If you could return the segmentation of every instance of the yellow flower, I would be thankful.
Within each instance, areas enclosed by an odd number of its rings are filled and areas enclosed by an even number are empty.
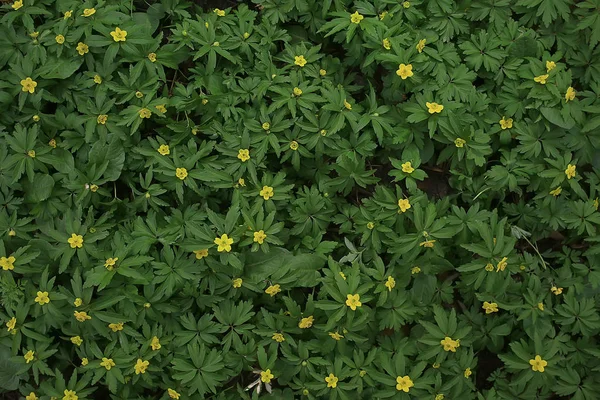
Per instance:
[[[313,315],[308,317],[302,318],[298,325],[300,329],[301,328],[304,329],[309,328],[313,325],[314,319]]]
[[[534,77],[534,81],[539,83],[542,84],[546,84],[547,80],[549,76],[548,74],[543,74],[545,75],[540,75],[536,77]]]
[[[27,78],[20,81],[20,83],[22,86],[22,91],[24,92],[28,92],[31,94],[35,93],[35,89],[37,86],[37,82],[33,80],[32,79],[31,77],[27,77]]]
[[[556,197],[556,196],[560,195],[562,191],[562,188],[563,187],[559,186],[558,187],[550,191],[549,194],[550,194]]]
[[[114,31],[110,32],[110,34],[113,38],[115,42],[124,42],[126,41],[127,31],[123,30],[118,27],[116,27]]]
[[[161,145],[160,145],[157,151],[162,155],[169,155],[170,153],[170,148],[168,145],[164,144],[163,144]]]
[[[250,149],[239,149],[237,157],[239,159],[243,162],[245,162],[250,159],[249,150]]]
[[[29,150],[27,154],[29,157],[34,158],[36,157],[36,153],[35,150]]]
[[[402,376],[398,376],[396,379],[397,384],[396,385],[396,389],[399,391],[403,391],[406,393],[408,393],[410,389],[414,386],[414,384],[410,377],[408,375],[401,377]]]
[[[402,4],[402,6],[406,9],[410,8],[410,2],[408,1],[404,1]]]
[[[383,12],[379,14],[379,16],[380,20],[384,20],[384,18],[388,15],[388,11],[383,11]]]
[[[78,400],[78,396],[77,396],[75,391],[71,390],[66,390],[65,388],[64,393],[63,391],[64,397],[63,396],[62,400]]]
[[[567,177],[567,179],[570,179],[576,176],[576,166],[571,164],[568,164],[567,168],[565,169],[565,173]]]
[[[457,347],[460,347],[460,344],[459,340],[454,340],[449,337],[445,337],[444,339],[440,341],[440,343],[443,347],[445,351],[447,351],[456,352]]]
[[[343,336],[337,332],[330,332],[328,333],[330,337],[337,341],[338,341],[345,337]]]
[[[24,359],[25,359],[27,364],[33,360],[35,352],[31,350],[30,350],[24,355]]]
[[[39,400],[39,399],[34,392],[30,392],[30,394],[25,397],[25,400]]]
[[[84,9],[82,16],[87,17],[89,17],[95,14],[96,12],[95,8],[91,8],[87,9]]]
[[[229,238],[227,234],[223,234],[219,239],[218,237],[214,239],[214,243],[218,246],[217,250],[219,251],[217,252],[230,252],[231,250],[231,245],[234,242],[232,238]]]
[[[445,397],[444,394],[437,394],[434,399],[435,400],[444,400]]]
[[[71,17],[72,16],[72,12],[74,11],[70,10],[64,13],[64,15],[63,19],[65,20]]]
[[[95,75],[94,75],[93,79],[94,83],[99,84],[103,83],[101,82],[103,81],[101,76],[97,74]]]
[[[113,259],[112,257],[107,259],[106,260],[104,265],[107,270],[112,271],[114,268],[116,264],[116,263],[119,259],[118,257],[114,257]]]
[[[497,303],[494,302],[490,303],[486,301],[483,304],[482,308],[485,310],[486,314],[490,314],[496,312],[498,312],[498,307]]]
[[[472,372],[470,368],[466,368],[463,375],[464,375],[465,378],[469,378],[472,374]]]
[[[108,117],[109,116],[105,114],[101,114],[97,116],[97,124],[102,124],[102,125],[106,124]]]
[[[386,289],[387,287],[389,292],[390,291],[394,288],[396,284],[395,280],[392,276],[388,276],[387,280],[384,285],[385,285]]]
[[[136,91],[135,93],[135,97],[138,98],[138,99],[143,97],[144,96],[142,92],[140,91]]]
[[[345,303],[347,306],[351,308],[351,310],[355,311],[357,307],[361,307],[363,305],[360,301],[360,295],[358,294],[353,295],[349,294],[348,293],[347,298],[347,299]]]
[[[8,256],[10,257],[0,257],[0,266],[4,271],[13,270],[14,270],[14,263],[17,259],[13,256]]]
[[[398,200],[398,207],[401,209],[398,211],[403,213],[405,212],[409,209],[411,208],[411,203],[410,205],[409,199],[402,199]]]
[[[151,340],[151,347],[154,351],[158,350],[162,347],[160,343],[159,339],[157,336],[153,336]]]
[[[120,322],[116,323],[111,323],[107,326],[113,331],[111,332],[116,332],[121,331],[123,330],[124,324],[123,322]]]
[[[57,146],[56,140],[54,138],[49,141],[48,145],[53,148],[56,148]]]
[[[494,270],[494,268],[493,264],[489,263],[487,265],[486,263],[485,270],[489,272],[490,272]]]
[[[294,87],[293,91],[293,95],[295,96],[299,96],[302,95],[303,91],[299,88],[298,87]]]
[[[540,355],[536,355],[534,359],[529,360],[529,364],[530,364],[533,371],[538,372],[544,372],[544,368],[548,365],[548,362],[542,359]]]
[[[15,317],[12,317],[6,324],[7,327],[7,331],[10,332],[14,330],[15,330],[16,323],[17,321]]]
[[[370,223],[369,221],[366,225],[366,227],[370,230],[374,229],[375,225],[374,223],[370,221]]]
[[[85,358],[82,358],[81,366],[87,366],[89,362],[89,360],[88,359],[84,357]]]
[[[270,124],[269,122],[265,122],[261,125],[263,129],[263,130],[268,131],[270,128]]]
[[[267,234],[263,231],[265,230],[261,230],[254,232],[254,236],[253,241],[258,243],[259,244],[263,244],[265,239],[267,238]]]
[[[268,186],[263,186],[262,190],[259,193],[259,195],[263,197],[264,200],[268,200],[274,196],[274,191],[272,187]]]
[[[275,332],[276,333],[273,333],[272,339],[279,343],[285,341],[283,334]]]
[[[327,383],[327,387],[330,388],[336,388],[339,380],[333,373],[330,373],[328,377],[325,377],[325,382]]]
[[[268,287],[265,291],[265,293],[270,295],[272,297],[276,295],[277,293],[281,292],[280,285],[278,284],[274,285],[272,285]]]
[[[429,248],[433,248],[435,244],[436,240],[426,240],[422,242],[418,245],[421,247]]]
[[[537,304],[537,306],[540,311],[544,311],[544,304],[541,302]]]
[[[513,124],[513,119],[511,118],[506,119],[504,115],[501,120],[499,122],[500,125],[502,130],[508,129],[512,128]]]
[[[503,257],[503,258],[497,265],[496,272],[504,271],[507,265],[508,258],[507,257]]]
[[[77,346],[79,346],[83,343],[83,339],[79,336],[75,336],[70,338],[70,341]]]
[[[80,298],[76,298],[73,303],[76,307],[80,307],[83,303],[82,299]]]
[[[40,305],[48,304],[50,302],[49,295],[48,297],[49,293],[47,291],[41,292],[43,291],[38,291],[37,293],[37,297],[33,300],[36,302]]]
[[[565,97],[566,102],[574,100],[576,96],[576,92],[574,88],[570,86],[569,86],[566,92]]]
[[[144,360],[138,358],[135,367],[134,365],[135,375],[144,374],[149,365],[149,361],[148,360],[144,361]]]
[[[40,121],[40,119],[39,115],[34,115],[32,118],[34,122],[36,122]]]
[[[82,56],[90,51],[88,45],[82,42],[79,42],[76,48],[76,49],[80,56],[81,54]]]
[[[467,141],[461,138],[458,138],[454,140],[454,143],[457,148],[463,148]]]
[[[232,281],[232,286],[235,288],[239,288],[242,286],[243,280],[241,278],[237,278]]]
[[[401,165],[402,169],[402,172],[410,174],[413,172],[414,172],[414,168],[412,166],[411,162],[409,161],[407,162],[406,162]]]
[[[554,295],[558,295],[562,294],[564,288],[560,287],[553,286],[551,289],[551,291]]]
[[[412,77],[414,74],[412,71],[412,64],[406,64],[408,65],[403,64],[399,64],[399,67],[396,73],[399,76],[404,80],[408,78],[408,77]]]
[[[327,73],[328,72],[324,69],[320,69],[319,72],[320,76],[325,76]]]
[[[360,24],[360,23],[364,18],[365,17],[357,12],[359,11],[356,11],[356,12],[350,15],[351,22],[355,24]]]
[[[63,44],[65,41],[65,37],[61,34],[57,35],[56,34],[55,40],[57,44]]]
[[[185,180],[188,175],[187,169],[185,168],[176,168],[176,177],[180,179],[181,180]]]
[[[83,236],[78,234],[72,233],[71,237],[67,240],[71,248],[82,248],[83,246]]]
[[[348,110],[352,110],[352,105],[345,99],[344,98],[344,103],[343,103],[345,108]]]
[[[157,61],[157,57],[156,53],[152,52],[148,54],[147,58],[153,63]]]
[[[382,41],[382,43],[383,47],[387,50],[390,50],[391,48],[391,43],[389,39],[388,38],[384,38]]]
[[[268,370],[262,371],[260,372],[261,380],[264,383],[269,383],[272,381],[270,380],[274,378],[274,375],[272,374],[270,369],[266,369]]]
[[[196,257],[196,259],[201,259],[208,256],[209,252],[208,253],[208,249],[199,249],[201,250],[197,250],[193,251]]]
[[[215,10],[214,8],[214,13],[218,15],[220,17],[226,16],[225,15],[225,11],[217,8]]]
[[[416,50],[417,49],[419,53],[423,53],[422,52],[426,44],[426,39],[421,39],[416,46]]]
[[[411,269],[411,274],[417,274],[421,272],[421,271],[420,267],[416,266]]]
[[[553,61],[546,61],[546,67],[548,73],[556,67],[556,63]]]
[[[104,367],[107,370],[109,370],[116,365],[114,361],[113,360],[109,358],[103,357],[100,366]]]
[[[141,108],[143,109],[140,109],[138,113],[139,113],[140,118],[144,119],[145,118],[147,119],[151,117],[151,113],[152,114],[150,110],[146,108]]]
[[[307,60],[305,59],[303,55],[299,55],[301,56],[295,56],[295,60],[294,64],[298,66],[303,67],[307,64]]]
[[[250,33],[248,32],[244,32],[243,36],[245,40],[246,39],[250,36]]]
[[[12,8],[15,10],[17,10],[23,7],[23,0],[17,0],[12,4]]]
[[[426,102],[426,105],[430,114],[439,113],[443,110],[444,106],[434,102]]]
[[[167,391],[170,398],[173,399],[178,400],[180,397],[180,393],[179,393],[174,390],[170,388],[168,388]]]
[[[297,141],[294,141],[290,142],[290,149],[294,151],[297,151],[299,147],[299,145]]]

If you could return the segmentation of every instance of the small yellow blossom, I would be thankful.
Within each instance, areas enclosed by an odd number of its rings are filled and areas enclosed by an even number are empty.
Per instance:
[[[29,150],[27,153],[27,154],[29,157],[34,158],[36,157],[36,153],[35,150]]]
[[[437,113],[441,113],[441,112],[444,108],[444,106],[434,102],[426,102],[426,107],[428,108],[428,112],[431,114]]]
[[[276,341],[276,342],[280,343],[286,340],[283,334],[276,332],[272,334],[272,340]]]
[[[417,49],[419,53],[423,53],[422,52],[425,47],[426,43],[426,39],[422,39],[417,43],[416,48]]]
[[[501,120],[499,122],[500,125],[502,130],[508,129],[512,128],[513,124],[513,119],[511,118],[506,119],[504,115]]]
[[[46,291],[38,291],[37,293],[37,297],[33,300],[36,302],[40,305],[48,304],[50,302],[49,293]]]
[[[300,328],[305,329],[309,328],[313,325],[314,319],[313,315],[308,317],[302,318],[298,325],[299,327]]]
[[[34,392],[30,392],[30,394],[25,397],[25,400],[39,400],[39,399]]]
[[[457,148],[463,148],[467,141],[461,138],[458,138],[454,140],[454,143]]]
[[[493,313],[498,312],[498,307],[497,303],[493,302],[492,303],[485,301],[483,304],[482,308],[485,310],[486,314],[490,314]]]
[[[150,118],[152,114],[150,110],[146,108],[143,108],[138,111],[140,118],[145,119],[146,119]]]
[[[35,352],[31,350],[30,350],[24,355],[24,359],[25,359],[27,364],[33,361]]]
[[[201,250],[196,250],[192,252],[195,254],[196,259],[201,259],[208,256],[209,252],[208,249],[199,249]]]
[[[149,361],[147,360],[144,361],[144,360],[138,358],[134,367],[135,373],[137,375],[146,373],[145,372],[149,365]]]
[[[281,292],[280,285],[278,284],[274,285],[272,285],[268,287],[264,292],[272,297]]]
[[[546,61],[546,67],[548,73],[556,67],[556,63],[553,61]]]
[[[177,400],[180,399],[180,393],[179,393],[174,390],[170,388],[168,388],[167,391],[170,398],[173,399]]]
[[[444,339],[440,341],[440,343],[443,347],[445,351],[447,351],[456,352],[456,348],[460,347],[460,341],[458,340],[454,340],[449,337],[445,337]]]
[[[15,330],[16,323],[17,321],[15,317],[13,317],[6,323],[7,329],[7,331],[10,332]]]
[[[124,42],[126,41],[127,31],[123,30],[118,27],[116,27],[114,31],[110,32],[110,34],[115,42]]]
[[[82,16],[87,17],[89,17],[95,14],[96,12],[95,8],[91,8],[87,9],[84,9]]]
[[[244,281],[240,278],[237,278],[232,281],[232,286],[235,288],[240,288],[242,286],[243,282]]]
[[[544,304],[541,302],[537,304],[537,306],[540,311],[544,311]]]
[[[253,241],[259,244],[263,244],[265,239],[267,238],[267,234],[263,231],[265,230],[261,230],[254,232],[253,237],[254,235]]]
[[[186,179],[188,175],[187,169],[185,168],[176,168],[176,177],[182,180]]]
[[[351,22],[355,24],[360,24],[360,23],[364,18],[365,17],[357,12],[359,11],[356,11],[356,12],[350,15]]]
[[[263,197],[264,200],[268,200],[274,196],[274,190],[272,187],[268,186],[263,186],[262,190],[259,193],[259,195]]]
[[[120,322],[116,323],[111,323],[107,326],[113,331],[111,332],[116,332],[121,331],[123,330],[124,324],[123,322]]]
[[[405,212],[409,209],[411,208],[411,203],[410,205],[409,199],[402,199],[398,200],[398,206],[400,210],[398,211],[403,213]]]
[[[107,371],[109,370],[116,365],[114,361],[113,360],[109,358],[103,357],[100,366],[104,367]]]
[[[546,84],[549,76],[548,74],[543,74],[545,75],[540,75],[536,77],[534,77],[534,81],[541,84]]]
[[[358,294],[353,295],[349,294],[348,293],[347,298],[347,299],[345,303],[347,306],[351,308],[351,310],[355,311],[357,307],[361,307],[363,305],[360,301],[360,295]]]
[[[57,143],[55,139],[54,138],[50,140],[48,144],[50,147],[55,148],[57,147]]]
[[[83,304],[83,300],[80,298],[76,298],[73,303],[75,305],[73,306],[79,307]]]
[[[101,84],[103,81],[101,76],[97,74],[95,75],[94,75],[93,79],[94,83],[99,84]]]
[[[570,86],[569,86],[566,92],[565,97],[566,102],[574,100],[576,96],[576,92],[574,88]]]
[[[410,2],[408,1],[404,1],[402,4],[402,6],[406,9],[410,8]]]
[[[77,52],[82,56],[89,52],[89,48],[88,45],[82,42],[79,42],[76,48]]]
[[[392,276],[388,276],[387,280],[384,285],[385,285],[386,289],[387,287],[388,291],[390,291],[394,288],[396,284],[395,280]]]
[[[82,358],[81,366],[87,366],[89,362],[88,358],[84,357],[85,358]]]
[[[560,287],[553,286],[551,289],[551,291],[554,295],[558,295],[562,294],[564,288]]]
[[[307,64],[307,60],[305,59],[303,55],[298,55],[300,56],[295,56],[295,60],[294,64],[298,66],[303,67]]]
[[[403,64],[399,64],[399,67],[396,73],[403,80],[408,79],[406,78],[411,77],[415,74],[412,71],[412,64],[406,64],[408,65]]]
[[[156,53],[152,52],[148,54],[147,57],[152,63],[155,63],[157,61],[157,57]]]
[[[244,32],[243,36],[245,40],[246,39],[249,38],[250,34],[249,32]]]
[[[268,131],[269,131],[270,127],[271,127],[269,122],[263,122],[261,126],[263,130]]]
[[[386,50],[390,50],[391,48],[391,43],[389,39],[390,38],[385,38],[382,40],[382,44],[383,46]]]
[[[229,238],[227,234],[223,234],[219,239],[219,237],[215,238],[213,242],[218,246],[217,250],[219,251],[217,252],[230,252],[232,247],[230,246],[234,242],[232,238]]]
[[[65,37],[61,34],[57,35],[56,34],[55,40],[57,44],[63,44],[65,41]]]
[[[77,346],[79,346],[83,343],[83,339],[79,336],[75,336],[70,338],[70,341]]]
[[[13,256],[6,257],[2,256],[4,257],[0,257],[0,266],[4,271],[13,270],[14,270],[14,263],[17,259]]]
[[[299,88],[298,87],[294,87],[293,91],[293,95],[295,96],[299,96],[302,95],[303,91]]]
[[[22,87],[22,91],[24,92],[28,92],[32,95],[35,91],[36,86],[37,87],[38,83],[31,78],[32,77],[27,77],[27,78],[20,81],[20,83]]]
[[[374,229],[375,225],[373,222],[369,221],[366,225],[366,227],[370,230]]]
[[[83,246],[83,236],[78,234],[72,233],[71,237],[67,240],[71,248],[82,248]]]
[[[407,162],[406,162],[401,165],[402,171],[402,172],[410,174],[415,171],[414,170],[410,161],[409,161]]]
[[[165,144],[161,144],[157,150],[159,153],[160,154],[164,156],[165,155],[169,155],[170,153],[170,149],[169,145]]]
[[[411,274],[417,274],[421,272],[421,271],[420,267],[416,266],[411,269]]]
[[[576,176],[576,166],[571,164],[568,164],[568,165],[564,172],[565,172],[565,174],[569,180],[574,177]]]
[[[533,371],[535,372],[539,372],[543,373],[545,368],[548,364],[548,362],[542,359],[540,355],[536,355],[534,359],[529,360],[529,364],[530,364]]]
[[[420,247],[431,248],[433,248],[435,244],[436,240],[429,240],[429,239],[424,241],[419,244]]]
[[[237,157],[239,159],[243,162],[245,162],[250,159],[249,150],[250,149],[239,149]]]
[[[325,69],[320,69],[319,72],[320,76],[326,76],[327,72]]]
[[[469,378],[472,374],[472,372],[470,368],[466,368],[463,375],[464,375],[465,378]]]
[[[345,99],[344,98],[344,103],[343,103],[345,108],[348,110],[352,110],[352,105]]]
[[[161,346],[159,338],[157,336],[153,336],[151,340],[151,347],[153,351],[155,351],[161,349],[162,346]]]
[[[290,149],[293,151],[297,151],[299,147],[299,143],[297,141],[294,141],[290,142]]]
[[[105,125],[107,121],[108,117],[109,116],[105,114],[101,114],[97,116],[97,124],[100,124]]]
[[[562,191],[562,187],[560,186],[559,186],[548,193],[556,197],[560,195]]]
[[[11,7],[16,11],[22,7],[23,7],[23,0],[15,0]]]
[[[337,332],[330,332],[328,333],[330,337],[337,341],[338,341],[345,337]]]
[[[34,114],[32,118],[34,122],[39,122],[40,120],[40,116],[36,114],[35,116]]]
[[[65,389],[63,393],[64,395],[65,396],[61,399],[64,400],[78,400],[78,396],[76,395],[76,391],[70,390]],[[82,363],[83,365],[83,362]],[[86,364],[87,366],[87,363]]]
[[[214,8],[214,13],[218,15],[220,17],[226,16],[225,15],[225,11],[217,8],[215,10]]]
[[[116,264],[116,263],[119,259],[118,257],[114,257],[114,258],[111,257],[107,259],[106,260],[104,265],[107,270],[112,271],[114,268]]]
[[[380,13],[379,16],[380,20],[384,20],[387,15],[388,15],[388,11],[384,11]]]
[[[65,20],[72,17],[72,14],[73,10],[69,10],[64,13],[64,15],[63,19]]]
[[[410,389],[414,386],[414,384],[411,378],[407,375],[405,376],[398,376],[396,379],[397,385],[396,383],[396,388],[398,391],[402,391],[406,393],[408,393]]]
[[[266,369],[268,370],[262,371],[260,372],[261,380],[264,383],[270,383],[273,378],[274,378],[274,375],[272,374],[270,369]]]
[[[497,264],[496,272],[503,272],[505,269],[507,265],[508,258],[507,257],[503,257],[501,261]]]
[[[485,270],[489,272],[490,272],[494,270],[494,268],[493,264],[489,263],[487,265],[486,263]]]
[[[330,373],[328,377],[325,377],[325,382],[327,383],[327,387],[330,388],[336,388],[339,380],[333,373]]]

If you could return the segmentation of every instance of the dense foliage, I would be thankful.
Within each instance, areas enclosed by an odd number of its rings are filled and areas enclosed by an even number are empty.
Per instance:
[[[600,243],[598,201],[600,182],[600,0],[369,0],[255,0],[232,7],[179,0],[16,0],[2,3],[0,14],[0,317],[0,392],[28,399],[387,399],[596,399],[600,390],[599,357]]]

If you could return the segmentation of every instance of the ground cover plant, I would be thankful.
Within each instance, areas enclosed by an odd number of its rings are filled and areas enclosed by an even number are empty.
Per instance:
[[[1,2],[0,19],[0,398],[33,400],[136,399],[597,399],[600,390],[599,301],[600,267],[599,203],[600,175],[600,0],[545,0],[380,0],[126,1],[18,0]]]

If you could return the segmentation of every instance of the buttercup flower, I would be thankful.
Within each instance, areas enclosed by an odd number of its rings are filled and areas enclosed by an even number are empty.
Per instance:
[[[307,60],[305,59],[303,55],[298,55],[300,56],[295,56],[295,60],[294,64],[298,66],[303,67],[307,64]]]
[[[546,67],[548,73],[556,67],[556,63],[553,61],[546,61]]]
[[[240,288],[242,286],[243,282],[244,281],[240,278],[237,278],[232,281],[232,286],[235,288]]]
[[[299,327],[300,328],[305,329],[309,328],[313,325],[314,319],[313,315],[308,317],[302,318],[298,325]]]
[[[571,164],[568,164],[567,168],[565,170],[565,174],[569,180],[574,177],[576,176],[576,166]]]
[[[408,77],[412,77],[414,74],[412,71],[412,64],[406,64],[408,65],[403,64],[399,64],[399,67],[396,73],[399,76],[404,80],[408,78]]]
[[[17,321],[15,317],[13,317],[6,323],[7,329],[7,331],[10,332],[15,330],[16,323]]]
[[[358,294],[353,295],[349,294],[348,293],[347,298],[347,299],[345,303],[347,306],[351,308],[351,310],[355,311],[357,307],[361,307],[363,305],[360,301],[360,295]]]
[[[330,373],[328,377],[325,377],[325,382],[327,383],[327,387],[330,388],[336,388],[339,380],[333,373]]]
[[[37,294],[37,296],[34,301],[36,302],[40,305],[48,304],[50,301],[49,297],[49,293],[46,291],[38,291]]]
[[[135,373],[136,375],[143,374],[145,373],[149,365],[149,361],[148,360],[144,361],[144,360],[138,358],[134,367]]]
[[[71,18],[73,10],[69,10],[64,13],[64,15],[63,19],[65,20],[69,18]]]
[[[23,0],[15,0],[11,7],[16,11],[22,7],[23,7]]]
[[[84,9],[82,16],[87,17],[89,17],[95,14],[96,12],[95,8],[91,8],[87,9]]]
[[[214,13],[218,15],[220,17],[226,16],[225,15],[225,11],[217,8],[215,10],[214,8]]]
[[[161,346],[159,338],[157,336],[153,336],[151,340],[151,347],[154,351],[158,350],[163,346]]]
[[[465,140],[461,138],[458,138],[454,140],[454,143],[457,148],[463,148],[466,143],[466,141]]]
[[[261,126],[263,130],[268,131],[270,128],[270,123],[268,122],[263,122]]]
[[[56,35],[55,40],[57,44],[63,44],[65,41],[65,37],[63,35],[59,34],[60,35]]]
[[[485,301],[483,304],[482,308],[485,310],[486,314],[490,314],[496,312],[498,312],[498,307],[497,303],[493,302],[492,303]]]
[[[119,322],[117,323],[110,323],[108,326],[108,328],[112,330],[112,332],[116,332],[121,331],[123,330],[124,324],[123,322]]]
[[[27,78],[20,81],[20,83],[22,87],[22,91],[24,92],[28,92],[32,95],[35,91],[36,86],[37,88],[37,82],[33,80],[32,79],[31,77],[27,77]]]
[[[388,291],[390,291],[394,288],[396,284],[395,280],[392,276],[388,276],[387,280],[384,285],[385,285],[387,289],[388,287]]]
[[[441,112],[444,108],[444,106],[434,102],[426,102],[426,107],[428,108],[428,112],[431,114],[437,113],[441,113]]]
[[[170,148],[169,146],[165,144],[161,144],[158,149],[159,154],[163,155],[169,155],[170,153]]]
[[[168,388],[167,391],[168,394],[171,399],[173,399],[178,400],[180,397],[180,393],[179,393],[174,390],[170,388]]]
[[[201,259],[208,256],[209,252],[208,249],[199,249],[201,250],[197,250],[193,251],[196,257],[196,259]]]
[[[344,100],[344,107],[348,110],[352,110],[352,106],[345,98]]]
[[[556,197],[556,196],[560,195],[562,191],[562,188],[563,187],[559,186],[558,187],[550,191],[549,194],[550,194]]]
[[[297,141],[294,141],[290,142],[290,149],[293,151],[297,151],[299,147],[299,145]]]
[[[299,88],[298,87],[294,87],[293,91],[293,95],[295,96],[299,96],[302,95],[303,91]]]
[[[402,199],[398,200],[398,206],[400,210],[398,211],[403,213],[405,212],[409,209],[411,208],[411,203],[410,205],[409,199]]]
[[[274,375],[272,374],[270,369],[268,369],[264,371],[261,371],[260,376],[261,374],[261,381],[264,383],[270,383],[271,381],[274,377]]]
[[[107,371],[109,370],[116,365],[114,361],[113,360],[109,358],[103,357],[100,366],[103,366]]]
[[[565,100],[566,102],[574,100],[576,96],[576,92],[574,88],[570,86],[569,86],[566,92],[565,96]]]
[[[343,336],[337,332],[330,332],[328,333],[330,337],[337,341],[338,341],[345,337]]]
[[[141,108],[143,109],[140,109],[138,113],[139,113],[140,118],[145,119],[147,119],[151,117],[151,112],[150,110],[146,108]]]
[[[426,39],[421,39],[416,46],[416,50],[417,49],[419,53],[423,53],[422,52],[426,44]]]
[[[82,42],[79,42],[76,48],[76,49],[80,56],[81,54],[82,56],[90,51],[88,45]]]
[[[82,248],[83,246],[83,236],[78,234],[72,233],[71,237],[67,240],[71,248]]]
[[[507,265],[508,258],[507,257],[503,257],[503,259],[498,263],[497,267],[496,272],[504,271]]]
[[[157,57],[156,53],[152,52],[150,53],[149,53],[147,57],[152,63],[156,62],[157,58]]]
[[[429,240],[429,239],[424,241],[419,244],[420,247],[431,248],[433,248],[435,244],[436,240]]]
[[[274,196],[274,191],[272,187],[268,186],[263,186],[262,190],[259,193],[259,195],[263,197],[264,200],[268,200]]]
[[[454,340],[449,337],[445,337],[444,339],[440,341],[440,343],[443,347],[445,351],[447,351],[456,352],[456,348],[460,347],[460,341],[458,340]]]
[[[382,43],[383,47],[387,50],[390,50],[391,48],[391,43],[389,39],[388,38],[384,38],[382,41]]]
[[[13,270],[14,270],[14,263],[17,259],[13,256],[8,256],[10,257],[0,257],[0,266],[4,271]]]
[[[265,239],[267,238],[267,236],[263,229],[258,231],[254,232],[253,237],[254,235],[253,241],[259,244],[263,244]]]
[[[30,392],[30,394],[25,397],[25,400],[39,400],[39,399],[34,392]]]
[[[245,162],[250,159],[249,150],[250,149],[239,149],[237,157],[239,159],[243,162]]]
[[[513,124],[513,119],[511,118],[506,119],[504,115],[501,120],[499,122],[500,125],[502,130],[508,129],[512,128]]]
[[[551,289],[551,291],[554,295],[558,295],[562,294],[564,288],[560,287],[553,286]]]
[[[118,27],[116,27],[114,31],[110,32],[110,34],[115,42],[124,42],[126,41],[127,31],[123,30]]]
[[[406,393],[408,393],[410,389],[414,386],[414,384],[410,377],[408,375],[404,376],[398,376],[396,379],[397,385],[396,383],[396,388],[398,391],[402,391]]]
[[[75,307],[80,307],[83,303],[82,299],[80,298],[76,298],[73,303]]]
[[[544,311],[544,304],[541,302],[537,304],[537,306],[540,311]]]
[[[230,246],[234,242],[232,238],[229,238],[227,234],[223,234],[219,239],[218,237],[214,239],[214,244],[215,244],[219,247],[217,248],[218,252],[230,252],[232,247]]]
[[[466,368],[463,374],[465,378],[469,378],[472,374],[472,372],[470,368]]]
[[[401,165],[402,169],[402,172],[410,174],[413,172],[414,172],[414,168],[412,166],[411,162],[409,161],[407,162],[406,162]]]
[[[369,221],[366,225],[367,229],[371,230],[374,229],[375,225],[372,221]]]
[[[75,391],[71,390],[67,390],[65,389],[63,393],[64,395],[65,396],[61,399],[64,400],[78,400],[78,396],[77,396]],[[82,361],[82,365],[83,364],[83,360],[88,360],[84,358]],[[87,366],[87,363],[86,364]]]
[[[89,362],[88,358],[84,357],[85,358],[82,358],[81,366],[87,366]]]
[[[327,72],[325,69],[320,69],[319,72],[320,76],[326,76]]]
[[[83,339],[79,336],[75,336],[70,338],[70,341],[77,346],[79,346],[83,343]]]
[[[356,12],[350,15],[351,22],[355,24],[360,24],[360,23],[364,18],[365,17],[357,12],[359,11],[356,11]]]
[[[549,76],[548,74],[543,74],[545,75],[541,75],[534,77],[534,81],[541,84],[546,84]]]
[[[94,75],[93,79],[94,83],[99,84],[103,83],[101,82],[103,81],[101,76],[97,74],[95,75]]]
[[[276,333],[273,333],[272,339],[277,342],[280,343],[284,341],[285,341],[284,335],[280,333],[274,332]]]
[[[281,292],[280,285],[278,284],[274,285],[272,285],[268,287],[264,292],[272,297],[276,295],[277,293]]]
[[[548,364],[548,362],[542,359],[540,355],[536,355],[534,359],[529,360],[529,364],[530,364],[533,371],[543,373],[545,368]]]
[[[186,179],[188,175],[187,169],[185,168],[176,168],[176,177],[182,180]]]
[[[31,350],[30,350],[24,355],[24,359],[25,359],[27,364],[33,361],[35,352]]]

